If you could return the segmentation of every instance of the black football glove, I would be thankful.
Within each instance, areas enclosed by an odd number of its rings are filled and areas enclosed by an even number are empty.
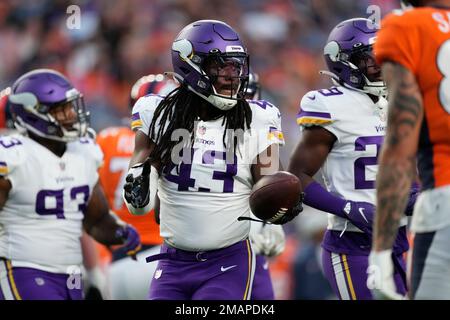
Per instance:
[[[151,168],[149,159],[144,162],[137,164],[131,167],[126,178],[126,182],[124,185],[124,197],[127,202],[136,208],[142,208],[146,206],[149,202],[150,194],[149,188],[150,180],[150,174]]]
[[[300,198],[297,203],[294,207],[289,209],[283,208],[280,209],[272,218],[267,221],[271,223],[271,224],[282,225],[287,223],[292,220],[303,211],[303,207],[302,205],[304,197],[304,193],[301,193]]]

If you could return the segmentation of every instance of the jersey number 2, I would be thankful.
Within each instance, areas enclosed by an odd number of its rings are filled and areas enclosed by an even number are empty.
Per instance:
[[[354,165],[354,175],[355,189],[375,189],[375,180],[367,180],[365,172],[368,165],[377,165],[377,160],[378,154],[384,138],[383,136],[368,136],[366,137],[360,137],[355,140],[355,151],[366,151],[366,146],[371,145],[376,145],[376,155],[371,157],[361,157],[355,160]]]

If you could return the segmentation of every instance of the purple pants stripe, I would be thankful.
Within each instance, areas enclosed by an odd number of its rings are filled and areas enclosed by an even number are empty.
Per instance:
[[[0,287],[2,292],[4,291],[3,295],[5,298],[17,300],[23,300],[17,288],[16,282],[14,278],[13,271],[10,260],[2,259],[0,263],[2,264],[0,271],[0,279],[1,277]]]
[[[371,292],[367,286],[368,255],[348,255],[336,253],[323,249],[322,256],[323,269],[326,277],[336,295],[342,300],[373,300]],[[403,256],[398,255],[394,264],[394,281],[396,285],[398,293],[405,295],[407,290],[405,280],[404,273],[406,269],[406,265]]]
[[[248,257],[248,270],[246,288],[244,295],[243,300],[250,300],[251,293],[253,281],[254,268],[252,273],[252,261],[254,257],[253,256],[251,247],[250,242],[249,240],[246,240],[247,251]]]
[[[356,295],[353,283],[352,277],[350,273],[350,269],[348,265],[347,256],[348,255],[342,254],[339,255],[341,263],[343,267],[343,271],[345,272],[345,276],[344,277],[346,281],[348,291],[350,295],[350,299],[352,300],[356,300]]]
[[[0,299],[13,300],[13,299],[34,300],[81,300],[83,297],[83,290],[81,276],[78,281],[73,282],[70,275],[64,274],[55,274],[36,269],[20,267],[12,267],[10,261],[4,260],[0,262]]]

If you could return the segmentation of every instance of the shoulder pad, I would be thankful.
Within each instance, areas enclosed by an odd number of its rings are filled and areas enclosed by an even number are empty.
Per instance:
[[[132,130],[135,130],[144,128],[148,128],[153,118],[154,113],[156,109],[159,104],[164,98],[164,96],[152,94],[149,94],[137,100],[132,110],[131,127]]]
[[[80,152],[87,157],[88,157],[94,161],[96,167],[99,168],[103,163],[103,153],[100,147],[96,142],[94,139],[88,137],[84,137],[79,139],[79,140],[75,142],[75,148],[79,148]]]
[[[26,155],[26,149],[22,146],[24,146],[24,142],[19,134],[12,136],[0,136],[0,176],[6,176],[11,173],[25,161]]]
[[[332,114],[328,108],[329,102],[326,101],[333,96],[343,95],[342,91],[335,87],[328,89],[323,89],[315,91],[311,91],[304,95],[301,101],[300,105],[300,109],[297,115],[297,123],[301,126],[319,125],[323,125],[331,123],[334,121]]]

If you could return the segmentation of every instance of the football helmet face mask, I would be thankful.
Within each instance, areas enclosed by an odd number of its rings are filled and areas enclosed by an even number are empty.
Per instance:
[[[48,69],[38,69],[27,73],[22,76],[14,83],[9,99],[11,111],[16,128],[22,131],[28,131],[45,138],[57,141],[66,142],[73,141],[87,134],[89,123],[89,115],[85,107],[82,94],[70,83],[68,79],[58,72]]]
[[[382,96],[386,95],[386,86],[381,77],[381,69],[376,63],[372,52],[372,48],[376,38],[376,33],[379,27],[370,20],[362,18],[357,18],[344,21],[338,24],[331,32],[324,50],[325,60],[329,71],[322,71],[321,73],[331,76],[334,81],[344,86],[360,91],[377,96]]]
[[[238,35],[230,26],[220,21],[212,20],[200,20],[186,26],[178,35],[172,45],[172,61],[175,79],[184,84],[192,91],[221,110],[228,110],[234,107],[239,99],[243,98],[248,79],[249,56]]]
[[[255,73],[252,71],[250,71],[249,76],[248,84],[245,91],[245,95],[246,99],[254,100],[258,100],[261,99],[261,87],[259,81],[259,75]]]

